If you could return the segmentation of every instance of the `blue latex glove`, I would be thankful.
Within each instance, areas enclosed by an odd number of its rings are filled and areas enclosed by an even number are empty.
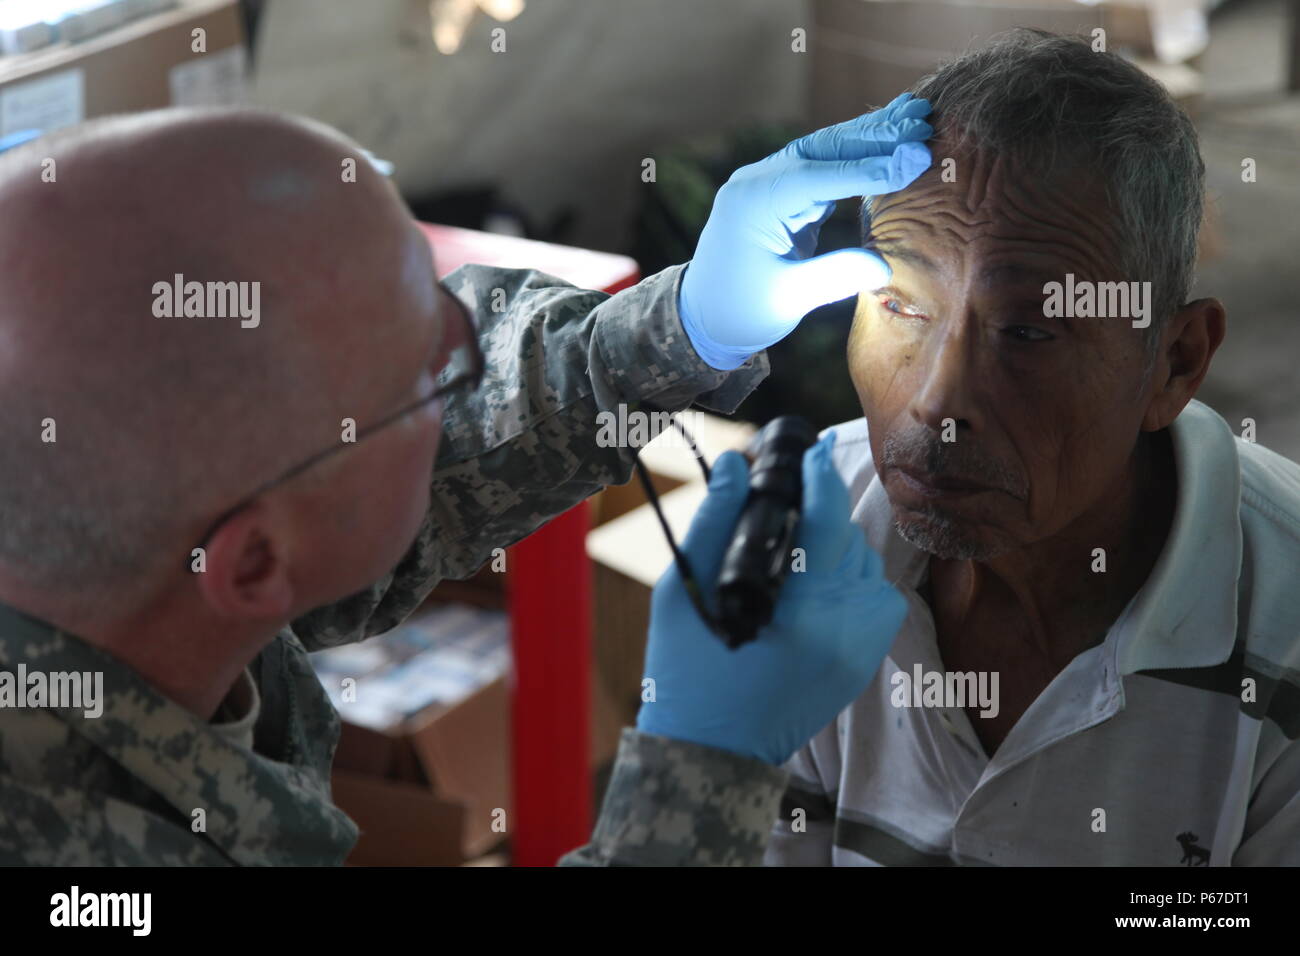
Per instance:
[[[687,596],[675,563],[657,584],[653,594],[645,676],[654,680],[655,700],[642,703],[636,725],[641,731],[714,747],[781,765],[865,690],[877,671],[906,614],[905,599],[883,579],[880,558],[867,546],[861,529],[851,523],[848,491],[832,465],[831,434],[807,451],[803,460],[804,508],[795,538],[805,551],[806,570],[787,573],[770,625],[753,641],[732,652],[701,620]],[[727,451],[716,462],[706,497],[682,546],[711,606],[724,553],[748,492],[748,464],[740,454]]]
[[[814,308],[887,283],[889,271],[882,258],[863,249],[843,249],[812,259],[820,226],[834,210],[835,200],[857,196],[873,196],[902,189],[928,168],[932,157],[924,143],[934,132],[924,118],[930,111],[929,102],[903,94],[881,110],[809,134],[762,161],[737,170],[717,193],[712,210],[682,282],[678,303],[683,325],[698,354],[713,368],[730,370],[787,335]]]

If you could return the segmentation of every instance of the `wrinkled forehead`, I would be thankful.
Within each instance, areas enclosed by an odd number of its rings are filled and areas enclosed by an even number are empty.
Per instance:
[[[1120,230],[1098,173],[1081,163],[1031,164],[1007,153],[959,145],[937,137],[930,142],[933,165],[906,189],[876,198],[863,216],[868,229],[865,245],[893,249],[898,257],[933,262],[936,257],[967,259],[990,256],[1031,257],[1058,264],[1062,270],[1101,276],[1118,272]]]

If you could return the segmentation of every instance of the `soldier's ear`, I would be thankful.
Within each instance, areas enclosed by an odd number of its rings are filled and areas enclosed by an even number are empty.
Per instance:
[[[239,621],[272,621],[278,624],[292,615],[294,588],[283,552],[283,536],[275,518],[261,502],[254,501],[228,518],[211,534],[205,546],[203,570],[195,572],[199,593],[206,604],[220,616]]]

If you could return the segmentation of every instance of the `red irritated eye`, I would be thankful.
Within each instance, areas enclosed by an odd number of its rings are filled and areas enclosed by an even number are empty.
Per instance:
[[[882,306],[886,311],[896,315],[908,317],[924,317],[923,313],[911,306],[905,305],[899,298],[892,296],[882,296],[879,300]]]

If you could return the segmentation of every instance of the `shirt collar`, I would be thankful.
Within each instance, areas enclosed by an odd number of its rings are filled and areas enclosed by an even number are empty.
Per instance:
[[[0,604],[0,668],[13,669],[18,663],[47,672],[103,672],[103,714],[89,719],[81,709],[47,708],[48,712],[89,744],[96,747],[176,809],[187,821],[195,820],[194,810],[204,810],[205,836],[237,863],[249,865],[327,865],[340,863],[356,839],[356,826],[331,802],[328,792],[307,770],[254,753],[216,734],[209,724],[159,693],[130,667],[82,639]]]
[[[1231,654],[1237,626],[1237,584],[1243,556],[1240,517],[1240,467],[1234,438],[1225,421],[1209,407],[1193,400],[1169,427],[1178,483],[1178,498],[1169,535],[1148,579],[1119,618],[1118,650],[1121,675],[1152,669],[1203,667],[1224,662]],[[892,508],[882,483],[871,466],[867,483],[859,462],[845,461],[850,487],[858,496],[852,519],[865,530],[868,543],[880,554],[886,579],[902,587],[916,588],[928,571],[928,555],[902,538],[894,529]],[[864,436],[860,443],[870,465],[870,447]],[[855,437],[850,454],[856,456],[859,443]]]
[[[1241,474],[1235,439],[1226,422],[1209,407],[1193,400],[1170,426],[1178,485],[1176,510],[1169,536],[1147,582],[1130,603],[1119,651],[1120,673],[1125,674],[1154,669],[1204,667],[1221,663],[1229,658],[1236,639],[1238,581],[1242,564],[1242,536],[1240,518]]]

